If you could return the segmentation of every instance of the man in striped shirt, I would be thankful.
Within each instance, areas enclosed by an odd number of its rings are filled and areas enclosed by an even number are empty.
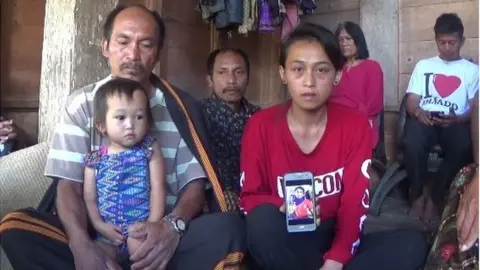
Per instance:
[[[143,244],[127,261],[126,265],[131,264],[132,269],[217,269],[235,269],[240,264],[245,246],[243,222],[238,216],[225,213],[209,214],[199,216],[205,203],[206,180],[210,180],[211,190],[215,197],[216,207],[225,212],[227,208],[221,185],[217,178],[210,159],[201,115],[192,98],[184,92],[173,88],[165,81],[161,81],[151,73],[158,58],[165,34],[165,26],[159,15],[141,6],[117,7],[106,19],[101,51],[108,60],[112,75],[94,84],[78,90],[71,94],[54,135],[45,170],[46,175],[58,180],[56,203],[58,216],[29,209],[21,210],[4,218],[2,235],[3,247],[15,269],[121,269],[119,262],[113,261],[94,243],[88,230],[88,220],[82,195],[82,189],[84,166],[83,159],[86,154],[104,144],[106,139],[97,132],[92,121],[93,111],[93,98],[98,88],[114,75],[139,81],[150,91],[150,104],[155,124],[151,132],[158,142],[164,155],[168,182],[167,215],[161,222],[139,224],[129,232],[129,236],[143,240]]]

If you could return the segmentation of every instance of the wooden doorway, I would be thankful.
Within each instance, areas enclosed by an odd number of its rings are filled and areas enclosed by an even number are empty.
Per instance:
[[[0,113],[7,118],[11,118],[25,133],[27,143],[32,144],[37,141],[38,123],[39,94],[43,36],[43,31],[46,0],[17,0],[13,1],[1,1],[0,6],[1,11],[0,19],[1,23],[0,30],[0,57],[1,61],[0,72]]]

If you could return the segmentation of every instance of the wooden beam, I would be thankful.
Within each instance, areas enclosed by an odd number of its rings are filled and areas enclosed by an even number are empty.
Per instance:
[[[443,13],[457,13],[462,20],[465,28],[464,36],[468,38],[474,38],[479,36],[479,10],[478,1],[465,1],[461,2],[436,4],[417,6],[407,7],[400,9],[400,27],[399,34],[401,43],[402,42],[423,41],[434,40],[434,25],[437,18],[439,16]]]
[[[395,106],[400,102],[398,98],[398,58],[399,48],[398,32],[399,20],[398,15],[399,5],[398,0],[360,0],[360,22],[366,38],[371,58],[378,61],[382,68],[384,75],[384,102],[385,106]]]
[[[118,0],[46,0],[45,20],[40,87],[39,122],[39,142],[48,141],[52,138],[55,126],[58,122],[69,94],[74,90],[94,82],[106,76],[109,72],[107,63],[100,51],[100,43],[102,36],[101,25],[108,14],[118,4]]]

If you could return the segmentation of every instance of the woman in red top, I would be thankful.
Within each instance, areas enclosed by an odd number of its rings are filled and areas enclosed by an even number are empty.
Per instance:
[[[369,205],[368,172],[371,157],[370,128],[367,117],[357,110],[327,101],[331,93],[336,74],[342,67],[342,57],[334,35],[323,27],[312,24],[304,24],[295,29],[282,45],[280,56],[280,75],[287,88],[292,99],[285,103],[258,112],[247,123],[242,140],[241,159],[241,206],[246,214],[247,244],[254,263],[261,269],[315,270],[366,269],[413,270],[418,268],[425,258],[427,249],[423,234],[416,231],[395,231],[372,233],[366,236],[360,236]],[[322,222],[315,232],[287,233],[285,217],[285,208],[282,188],[283,174],[304,171],[312,172],[314,176],[314,188],[311,197],[320,207],[315,210]]]
[[[383,72],[378,62],[370,59],[366,41],[362,30],[359,25],[349,21],[339,25],[335,34],[340,46],[342,53],[346,60],[340,72],[330,100],[347,106],[355,108],[367,114],[372,128],[372,147],[375,148],[379,138],[379,125],[377,117],[382,111],[384,106]]]

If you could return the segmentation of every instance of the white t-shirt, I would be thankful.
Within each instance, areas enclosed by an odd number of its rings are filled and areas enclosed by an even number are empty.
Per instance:
[[[468,101],[473,99],[479,87],[479,66],[465,59],[453,61],[446,61],[437,56],[430,58],[421,60],[416,65],[409,82],[407,93],[413,93],[421,96],[420,106],[423,110],[430,111],[440,111],[448,114],[451,106],[453,106],[456,115],[460,115],[468,111],[470,106]]]

